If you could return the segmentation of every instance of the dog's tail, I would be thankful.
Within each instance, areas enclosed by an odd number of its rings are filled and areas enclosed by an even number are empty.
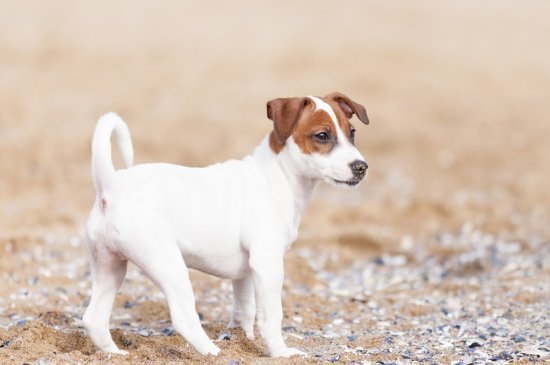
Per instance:
[[[97,192],[100,194],[111,186],[115,171],[112,161],[111,152],[111,145],[110,141],[112,133],[114,132],[118,146],[126,167],[131,167],[133,163],[133,149],[130,134],[126,123],[115,113],[111,112],[102,116],[99,120],[97,124],[92,142],[92,158],[91,165],[94,184]]]

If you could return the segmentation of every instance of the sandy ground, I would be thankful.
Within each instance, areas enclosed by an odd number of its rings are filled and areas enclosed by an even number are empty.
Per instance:
[[[136,1],[79,3],[68,1],[0,1],[0,306],[0,364],[129,363],[315,363],[412,362],[463,363],[544,361],[549,359],[550,195],[549,182],[550,90],[550,4],[540,1],[301,2],[279,1],[271,5],[243,1],[221,2]],[[248,154],[271,128],[265,116],[265,101],[281,96],[320,95],[341,90],[366,106],[372,125],[364,126],[357,121],[357,143],[370,165],[368,180],[352,191],[342,191],[320,184],[303,218],[299,238],[286,260],[284,335],[289,344],[304,349],[310,356],[275,361],[265,357],[262,341],[247,341],[240,331],[224,334],[232,299],[229,282],[194,272],[192,279],[205,329],[223,350],[217,359],[199,357],[171,327],[163,295],[133,266],[112,311],[113,335],[119,346],[131,352],[126,358],[97,353],[79,322],[91,292],[84,226],[94,195],[89,169],[90,140],[97,117],[110,109],[122,114],[132,130],[137,163],[160,161],[199,166]]]

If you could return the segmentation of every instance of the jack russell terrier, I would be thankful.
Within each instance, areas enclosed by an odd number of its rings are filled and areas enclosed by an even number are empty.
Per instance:
[[[114,343],[109,331],[109,319],[115,296],[126,274],[128,259],[135,263],[165,294],[173,326],[199,353],[217,355],[220,350],[209,338],[202,327],[195,306],[195,299],[188,273],[189,268],[232,280],[235,301],[229,328],[241,326],[250,340],[254,338],[254,319],[270,356],[285,357],[306,353],[285,345],[281,330],[283,316],[281,298],[284,274],[283,263],[285,252],[296,239],[301,215],[317,182],[322,180],[339,187],[356,186],[367,174],[367,164],[354,145],[354,128],[348,120],[354,114],[366,125],[369,121],[364,107],[339,92],[323,97],[278,98],[267,103],[267,117],[273,121],[273,130],[250,155],[239,161],[233,160],[203,168],[193,168],[161,163],[133,165],[133,149],[127,125],[115,113],[108,113],[99,119],[93,138],[91,167],[97,195],[87,223],[87,237],[91,261],[92,293],[90,302],[82,320],[94,344],[102,351],[119,354],[128,354]],[[113,131],[127,169],[115,171],[111,158],[110,138]]]

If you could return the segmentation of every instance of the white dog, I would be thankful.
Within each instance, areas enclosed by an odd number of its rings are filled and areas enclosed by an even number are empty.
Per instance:
[[[109,331],[109,318],[115,296],[126,274],[127,261],[131,260],[165,293],[169,307],[173,326],[199,353],[217,355],[220,350],[208,337],[201,326],[188,273],[188,267],[221,277],[232,279],[235,302],[229,327],[242,326],[248,338],[253,339],[255,317],[262,338],[270,356],[290,356],[305,353],[285,345],[281,332],[282,312],[281,295],[284,275],[283,262],[285,252],[296,238],[301,215],[317,182],[323,180],[337,186],[355,186],[366,175],[367,165],[354,144],[354,129],[348,120],[354,113],[363,123],[368,124],[365,108],[342,94],[334,93],[324,97],[280,98],[267,102],[267,117],[273,121],[273,130],[250,155],[239,161],[233,160],[203,168],[192,168],[160,163],[132,166],[133,151],[129,132],[125,123],[114,113],[105,114],[98,122],[92,142],[92,172],[97,195],[87,223],[87,230],[93,283],[91,301],[83,317],[83,323],[95,345],[104,352],[127,354],[115,345]],[[113,130],[127,168],[115,171],[112,163],[110,138]]]

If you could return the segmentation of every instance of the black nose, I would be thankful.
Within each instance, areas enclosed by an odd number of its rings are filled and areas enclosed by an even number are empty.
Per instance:
[[[356,178],[362,178],[365,176],[368,166],[366,162],[360,160],[356,160],[349,164],[351,168],[353,173]]]

